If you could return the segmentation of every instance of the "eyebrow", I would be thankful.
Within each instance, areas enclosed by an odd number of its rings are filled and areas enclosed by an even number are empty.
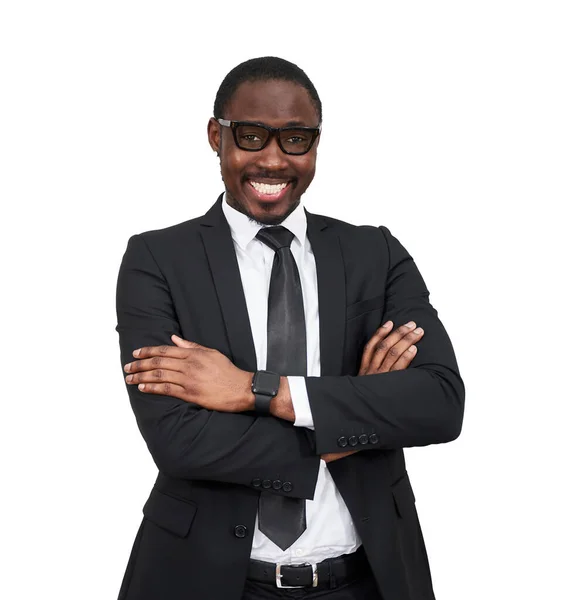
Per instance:
[[[294,121],[289,121],[284,125],[281,126],[284,127],[309,127],[313,128],[316,126],[309,125],[311,126],[307,125],[304,121],[296,120],[292,120]],[[258,125],[271,126],[259,121],[246,120],[242,122],[248,123],[254,125]]]

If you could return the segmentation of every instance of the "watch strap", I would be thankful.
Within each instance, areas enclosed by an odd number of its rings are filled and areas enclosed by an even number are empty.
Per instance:
[[[264,415],[270,415],[271,401],[274,396],[263,395],[265,394],[254,393],[255,399],[254,409],[256,413]]]
[[[264,370],[260,370],[254,373],[251,389],[255,397],[255,402],[254,409],[258,414],[269,415],[271,408],[271,402],[278,392],[280,384],[280,375],[276,373]]]

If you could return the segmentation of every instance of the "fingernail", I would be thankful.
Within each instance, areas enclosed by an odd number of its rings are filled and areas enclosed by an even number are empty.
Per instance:
[[[173,333],[172,338],[176,338],[176,339],[180,340],[183,339],[178,336],[179,335],[174,334]]]
[[[133,356],[138,357],[140,353],[140,350],[142,349],[137,349],[133,351]]]
[[[392,321],[387,321],[383,326],[383,328],[387,328],[391,326],[392,325]]]
[[[124,367],[124,371],[127,372],[129,372],[131,368],[131,363],[127,363]]]
[[[410,322],[406,324],[406,328],[407,327],[411,329],[415,327],[415,322],[411,321]]]
[[[133,374],[132,376],[131,374],[126,377],[126,382],[130,383],[133,379]]]
[[[412,353],[416,352],[417,348],[414,346],[410,346],[408,350],[408,351]]]
[[[138,389],[142,391],[145,389],[145,385],[144,383],[140,383],[138,386]]]
[[[418,334],[423,333],[423,329],[420,327],[419,327],[414,330],[414,333]]]

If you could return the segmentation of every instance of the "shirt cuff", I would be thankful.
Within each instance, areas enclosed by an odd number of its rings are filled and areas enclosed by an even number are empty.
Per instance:
[[[314,430],[314,425],[308,397],[308,394],[304,377],[300,376],[288,376],[287,379],[289,384],[291,399],[295,416],[294,426],[301,427],[305,427]]]

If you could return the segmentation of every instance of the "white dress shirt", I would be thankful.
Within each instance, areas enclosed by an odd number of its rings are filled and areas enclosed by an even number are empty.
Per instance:
[[[257,516],[251,554],[254,559],[284,564],[316,563],[326,559],[353,552],[362,544],[345,503],[338,491],[325,463],[321,459],[314,499],[306,501],[307,528],[300,538],[286,551],[281,550],[259,530]],[[257,370],[266,369],[267,342],[268,291],[275,252],[255,237],[261,226],[227,204],[225,194],[222,205],[223,212],[229,224],[236,253],[251,326],[257,361]],[[294,234],[291,250],[298,268],[301,280],[306,326],[307,348],[307,376],[320,376],[319,318],[316,267],[314,256],[306,233],[307,223],[304,207],[300,204],[281,224]],[[313,428],[313,424],[304,377],[288,376],[295,417],[294,425]]]

